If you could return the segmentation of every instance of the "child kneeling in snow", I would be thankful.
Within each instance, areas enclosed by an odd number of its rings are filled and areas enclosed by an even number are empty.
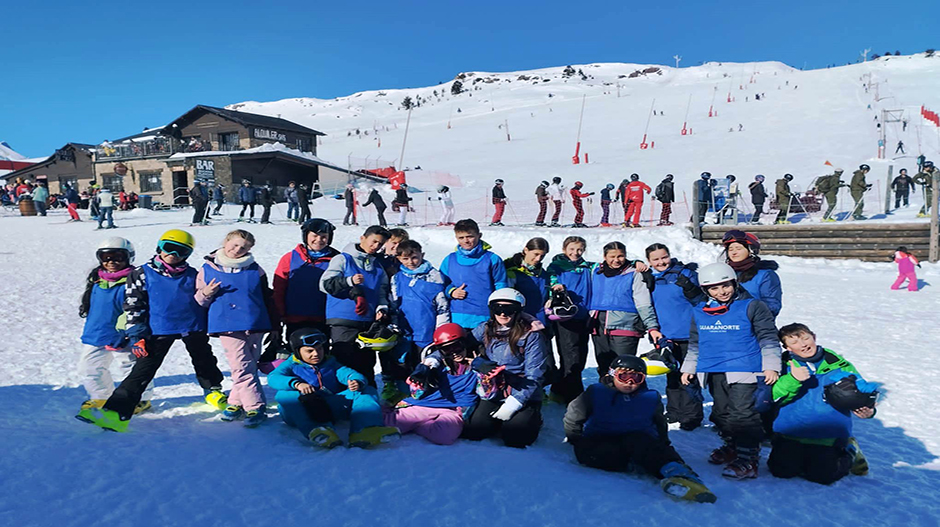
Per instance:
[[[476,390],[478,377],[470,368],[472,353],[466,346],[466,331],[456,323],[446,323],[433,332],[433,342],[427,349],[427,354],[407,380],[413,396],[404,399],[384,417],[386,425],[395,426],[403,433],[413,432],[436,444],[449,445],[455,443],[463,429],[464,417],[471,414],[478,401]]]
[[[817,345],[814,334],[806,325],[794,323],[779,329],[779,338],[790,353],[788,372],[781,376],[773,388],[774,401],[781,407],[774,425],[776,433],[768,463],[771,472],[775,477],[790,478],[800,476],[815,483],[830,484],[849,474],[864,475],[868,473],[868,464],[852,434],[851,414],[864,419],[875,416],[874,402],[877,394],[875,386],[862,380],[852,364],[834,352]]]
[[[564,427],[568,442],[573,445],[578,463],[608,471],[629,472],[635,466],[653,476],[661,479],[661,486],[666,493],[676,498],[699,502],[715,502],[716,498],[670,444],[660,394],[646,385],[646,363],[640,358],[630,355],[620,355],[611,363],[609,372],[570,403],[564,418]]]
[[[292,355],[268,375],[268,385],[278,391],[275,396],[281,417],[287,424],[296,428],[316,446],[329,449],[341,445],[342,441],[330,424],[340,420],[350,420],[349,445],[364,448],[393,441],[401,436],[397,428],[382,426],[382,414],[375,388],[368,386],[366,377],[351,368],[343,365],[327,353],[327,336],[320,331],[312,328],[302,328],[293,332],[289,338]]]

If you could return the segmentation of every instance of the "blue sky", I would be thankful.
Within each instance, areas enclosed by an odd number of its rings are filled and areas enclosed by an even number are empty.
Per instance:
[[[0,138],[25,156],[45,156],[68,141],[98,143],[168,122],[196,104],[223,105],[249,100],[265,101],[300,96],[330,98],[369,89],[419,87],[448,81],[461,71],[508,71],[589,62],[624,62],[673,64],[673,54],[682,55],[681,67],[708,61],[737,61],[779,60],[795,67],[818,68],[856,60],[860,50],[871,46],[873,54],[899,50],[906,55],[939,45],[940,2],[934,0],[899,2],[805,0],[697,2],[617,1],[471,1],[397,2],[362,0],[354,2],[296,1],[265,2],[233,0],[225,2],[68,2],[18,1],[0,6]]]

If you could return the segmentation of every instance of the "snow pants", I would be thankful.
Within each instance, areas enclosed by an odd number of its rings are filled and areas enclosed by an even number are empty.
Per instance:
[[[385,426],[396,427],[400,430],[401,434],[414,433],[438,445],[450,445],[456,442],[463,430],[463,419],[460,409],[454,408],[435,408],[416,406],[410,406],[399,408],[385,414],[384,422]]]
[[[72,203],[69,203],[67,207],[70,216],[72,220],[76,221],[80,221],[80,217],[77,211],[77,209],[76,204]]]
[[[660,221],[661,226],[665,224],[670,224],[671,208],[672,203],[667,202],[663,202],[662,207]]]
[[[542,421],[540,410],[542,402],[527,402],[509,421],[502,421],[491,416],[504,402],[500,400],[482,400],[478,405],[470,417],[464,424],[462,436],[467,439],[476,441],[491,437],[500,436],[506,447],[523,448],[534,443],[538,437]]]
[[[492,217],[491,223],[497,223],[501,222],[502,217],[504,213],[506,202],[504,201],[494,201],[494,205],[495,209],[494,215]]]
[[[84,344],[79,363],[78,373],[82,378],[82,382],[90,399],[107,400],[115,390],[115,383],[110,370],[112,363],[116,364],[119,378],[123,379],[129,375],[138,359],[128,350],[123,349],[109,350],[104,346],[97,346]],[[152,383],[150,383],[142,394],[142,400],[151,400],[153,395]]]
[[[853,191],[851,194],[855,203],[853,209],[853,218],[857,219],[863,216],[864,208],[864,192]]]
[[[299,208],[298,203],[289,201],[288,200],[287,217],[290,220],[296,220],[299,214]],[[344,226],[348,223],[344,220]],[[347,212],[348,217],[349,212]]]
[[[891,287],[892,290],[898,290],[901,286],[905,280],[908,280],[908,291],[918,291],[918,280],[915,272],[914,271],[906,273],[899,273],[899,276]]]
[[[227,401],[231,405],[243,407],[246,411],[257,410],[266,404],[265,397],[260,381],[258,371],[258,361],[260,357],[264,333],[257,333],[233,332],[218,336],[223,347],[230,366],[233,385]]]
[[[261,218],[261,223],[270,223],[270,218],[272,206],[271,204],[266,204],[261,206],[263,207]]]
[[[574,224],[579,225],[583,223],[584,212],[583,207],[583,202],[579,199],[573,199],[572,203],[576,211],[574,219]]]
[[[602,211],[602,215],[600,223],[603,225],[605,224],[609,224],[609,217],[611,201],[603,200],[601,202]]]
[[[633,200],[628,202],[627,208],[625,210],[624,222],[629,224],[636,225],[640,225],[640,217],[643,204],[643,200]]]
[[[453,206],[444,205],[444,209],[441,216],[440,220],[440,224],[445,225],[450,225],[454,224],[455,218],[455,210]]]
[[[667,421],[680,423],[683,427],[691,429],[700,425],[704,418],[702,389],[696,376],[689,385],[681,385],[681,374],[678,370],[667,374],[666,394],[667,398],[666,410],[667,414]],[[688,341],[675,341],[674,356],[681,366],[686,356],[688,348]]]
[[[346,213],[343,220],[343,225],[357,224],[356,217],[354,207],[346,207]]]
[[[707,383],[714,402],[710,418],[716,425],[723,439],[733,442],[736,447],[744,449],[759,449],[764,433],[763,425],[760,414],[755,410],[755,396],[757,389],[756,384],[746,384],[742,383],[728,384],[725,373],[709,373]]]
[[[835,482],[849,474],[854,458],[854,454],[846,449],[846,440],[837,440],[835,444],[831,446],[814,444],[808,444],[783,436],[776,436],[772,443],[772,449],[768,459],[768,467],[772,475],[779,478],[802,477],[809,481],[827,485]]]
[[[388,225],[384,216],[385,208],[379,209],[377,207],[376,212],[378,221],[380,226],[385,227]]]
[[[763,208],[764,202],[753,203],[755,211],[751,219],[751,223],[758,223],[760,217],[763,212]],[[834,207],[834,199],[831,206]]]
[[[306,438],[314,428],[330,425],[340,421],[350,421],[350,433],[356,433],[367,427],[382,426],[383,422],[381,409],[375,388],[366,386],[357,391],[345,390],[336,394],[321,394],[317,392],[305,395],[293,390],[285,390],[277,391],[275,397],[280,415],[287,425],[297,428]]]
[[[551,387],[551,392],[562,398],[568,404],[584,391],[582,375],[586,362],[588,353],[589,319],[574,319],[554,323],[554,332],[556,336],[556,344],[560,360],[557,376]]]
[[[245,214],[246,210],[249,210],[249,219],[253,219],[254,214],[255,210],[255,203],[243,203],[242,208],[239,215],[239,218],[243,218]]]
[[[190,355],[198,383],[204,390],[221,389],[223,374],[218,368],[216,358],[212,351],[207,333],[202,332],[183,335],[174,335],[152,336],[145,340],[145,345],[148,355],[137,360],[131,372],[114,391],[103,407],[118,413],[123,421],[130,419],[136,406],[140,402],[142,394],[153,379],[171,347],[177,339],[182,339]]]
[[[366,377],[369,385],[375,387],[375,366],[377,361],[376,352],[371,349],[362,349],[355,343],[359,333],[368,329],[368,323],[364,328],[362,325],[356,326],[335,325],[330,326],[331,352],[340,363],[353,369]]]
[[[580,438],[574,442],[574,452],[579,463],[593,468],[616,472],[630,472],[634,466],[638,466],[648,474],[658,478],[662,477],[660,470],[665,464],[672,462],[684,463],[681,457],[669,443],[641,432],[633,432],[628,434],[587,437]]]
[[[544,221],[547,211],[547,200],[538,200],[539,210],[535,223],[538,224],[544,223]]]
[[[908,189],[903,190],[905,191],[896,191],[895,196],[895,208],[899,208],[901,204],[902,200],[905,207],[909,206],[909,195],[910,193]]]
[[[34,204],[36,209],[37,214],[40,216],[46,216],[47,214],[46,209],[47,211],[47,205],[45,201],[41,200],[34,200]]]
[[[563,201],[553,201],[554,206],[554,210],[552,218],[552,223],[558,223],[560,217]]]
[[[399,208],[399,222],[398,220],[399,225],[403,225],[407,224],[407,219],[408,205],[400,205]]]
[[[595,357],[599,377],[607,376],[611,364],[617,356],[624,355],[636,355],[640,337],[636,336],[622,336],[603,333],[593,335]]]
[[[311,211],[308,203],[300,203],[299,206],[299,215],[298,222],[302,224],[302,223],[311,218]]]
[[[197,224],[201,223],[204,219],[206,215],[207,202],[201,201],[193,201],[193,215],[191,223],[193,224]]]
[[[828,204],[827,209],[823,217],[825,219],[829,219],[831,215],[837,204],[837,192],[832,193],[826,193],[825,197]]]
[[[114,228],[113,215],[113,207],[109,207],[105,208],[101,208],[97,219],[98,221],[98,228],[102,228],[102,225],[106,219],[108,223],[108,228]]]
[[[212,213],[214,215],[219,215],[222,207],[224,204],[224,200],[218,200],[216,201],[216,205]]]

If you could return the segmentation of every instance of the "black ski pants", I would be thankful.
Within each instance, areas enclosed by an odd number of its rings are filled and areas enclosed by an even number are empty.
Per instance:
[[[376,387],[375,377],[376,353],[373,349],[363,349],[359,347],[356,341],[359,333],[368,329],[368,324],[358,326],[340,325],[330,325],[331,352],[342,365],[347,366],[365,376],[370,386]]]
[[[240,218],[244,217],[246,210],[250,210],[249,214],[249,218],[253,218],[255,210],[255,203],[243,203],[243,205],[239,215]]]
[[[640,467],[647,473],[657,478],[662,478],[660,470],[666,464],[672,462],[684,463],[683,459],[669,443],[641,432],[633,432],[621,435],[582,437],[574,442],[575,456],[579,463],[594,468],[616,472],[630,472],[634,466]]]
[[[261,223],[266,223],[270,222],[270,218],[272,205],[267,204],[262,206],[263,208],[261,219],[260,218]]]
[[[763,211],[764,202],[753,203],[755,210],[750,222],[754,223],[758,222],[759,219]]]
[[[503,421],[490,416],[503,405],[503,401],[481,400],[470,417],[465,421],[461,438],[477,441],[498,436],[503,440],[506,447],[523,448],[534,443],[538,437],[542,423],[541,412],[541,402],[527,402],[509,421]]]
[[[901,204],[902,198],[904,206],[909,206],[909,191],[910,190],[906,189],[902,191],[900,190],[896,191],[895,196],[895,208],[899,208]]]
[[[699,426],[704,418],[702,391],[696,376],[689,385],[681,385],[681,374],[678,370],[667,374],[666,390],[667,402],[666,408],[668,421],[680,423],[684,428],[691,429]],[[676,345],[674,356],[681,366],[686,356],[688,348],[688,341],[673,341]]]
[[[224,200],[218,200],[214,209],[212,212],[212,214],[216,215],[220,214],[221,209],[224,204]]]
[[[593,335],[595,357],[599,378],[607,375],[611,364],[617,356],[624,355],[631,355],[636,356],[640,337],[612,335],[603,333]]]
[[[568,404],[584,391],[582,375],[588,355],[589,319],[573,319],[567,321],[555,323],[556,344],[560,360],[560,364],[555,378],[550,390]]]
[[[193,201],[193,207],[194,211],[192,221],[191,223],[196,224],[202,223],[206,216],[207,202],[203,201]]]
[[[777,436],[773,441],[772,448],[768,461],[768,467],[774,476],[780,478],[802,477],[813,482],[828,485],[849,474],[855,455],[845,448],[846,441],[838,441],[831,446],[812,444],[805,444],[798,441],[781,436]]]
[[[117,412],[123,421],[130,418],[148,384],[152,381],[174,342],[181,338],[191,358],[197,381],[204,390],[215,388],[221,389],[223,375],[217,365],[217,360],[212,351],[207,333],[202,332],[185,335],[151,336],[145,340],[145,348],[148,355],[137,360],[131,372],[115,390],[103,407]]]
[[[747,449],[758,449],[763,436],[763,426],[760,414],[755,409],[755,395],[757,388],[756,384],[747,384],[741,383],[729,384],[724,373],[709,373],[707,383],[714,402],[710,418],[716,425],[722,437],[733,442],[736,447]]]

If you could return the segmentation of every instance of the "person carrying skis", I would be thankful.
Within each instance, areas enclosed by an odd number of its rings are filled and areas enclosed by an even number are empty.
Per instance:
[[[377,188],[373,188],[371,191],[367,200],[362,206],[365,207],[371,204],[374,205],[378,220],[380,226],[385,227],[387,226],[386,220],[384,216],[384,211],[388,208]]]
[[[587,226],[583,222],[584,212],[582,203],[582,199],[594,195],[594,192],[584,193],[580,192],[584,184],[580,181],[576,181],[574,185],[570,190],[571,199],[576,212],[574,220],[574,227],[582,228]]]
[[[850,185],[851,194],[855,203],[852,216],[856,220],[865,220],[868,218],[863,215],[864,209],[864,194],[870,189],[872,185],[866,183],[866,175],[870,170],[870,166],[866,164],[862,164],[854,173]]]
[[[634,173],[630,177],[630,181],[625,188],[625,195],[626,205],[624,219],[624,225],[635,228],[640,226],[640,217],[644,199],[644,193],[650,194],[652,189],[647,185],[639,180],[639,175]]]
[[[775,223],[778,224],[787,224],[791,223],[787,218],[791,204],[792,194],[789,184],[793,177],[791,174],[785,174],[782,178],[777,180],[775,189],[777,204],[779,211]]]
[[[441,201],[443,211],[438,226],[450,226],[454,224],[455,218],[455,209],[453,199],[451,195],[449,187],[445,185],[438,186],[438,200]]]
[[[130,241],[119,237],[112,237],[99,244],[96,250],[96,257],[99,264],[91,272],[86,280],[78,315],[86,320],[80,340],[83,344],[77,372],[82,378],[82,383],[88,395],[88,399],[82,403],[80,410],[102,407],[114,391],[114,382],[109,367],[115,359],[121,379],[129,375],[138,358],[128,346],[123,308],[127,278],[133,270],[134,248]],[[133,409],[136,414],[151,408],[152,383],[148,383],[141,400]]]
[[[899,170],[899,175],[891,182],[891,188],[895,190],[895,209],[900,208],[902,197],[905,208],[909,206],[909,199],[910,191],[914,184],[913,179],[909,176],[906,167]]]
[[[638,357],[625,355],[616,358],[606,373],[568,406],[563,421],[567,442],[572,445],[578,462],[589,467],[618,472],[631,472],[634,467],[640,467],[643,472],[659,479],[662,490],[673,498],[703,503],[714,503],[717,498],[704,484],[698,475],[688,466],[669,441],[667,424],[664,418],[660,394],[646,384],[646,363]]]
[[[823,222],[835,222],[836,220],[831,215],[837,203],[838,193],[841,188],[847,186],[841,179],[843,172],[843,168],[836,168],[833,174],[827,176],[823,176],[818,179],[816,183],[816,190],[825,196],[828,205],[823,217]]]
[[[79,418],[106,429],[121,432],[125,431],[146,387],[153,379],[174,342],[182,340],[191,358],[198,382],[204,391],[206,402],[221,411],[226,408],[227,398],[221,388],[223,377],[211,348],[207,331],[207,312],[195,299],[197,271],[185,262],[192,253],[196,240],[186,231],[174,229],[163,233],[157,245],[157,253],[149,262],[135,269],[128,275],[123,307],[126,317],[126,333],[132,351],[137,359],[130,373],[113,392],[100,410],[88,409],[79,413]]]
[[[722,475],[734,480],[757,478],[761,444],[764,433],[758,402],[769,398],[764,395],[777,380],[781,366],[781,352],[773,317],[766,304],[752,297],[746,290],[738,287],[734,270],[725,263],[712,263],[699,270],[699,283],[706,296],[695,305],[687,355],[680,368],[683,384],[688,386],[697,375],[701,384],[708,387],[714,400],[711,419],[716,424],[724,444],[710,453],[709,463],[725,466]]]
[[[933,194],[931,178],[937,176],[937,169],[932,161],[927,160],[923,162],[923,166],[922,171],[917,174],[913,179],[914,184],[918,184],[922,186],[924,198],[924,204],[918,213],[916,217],[926,217],[930,211],[933,202],[932,198]]]
[[[559,222],[564,196],[564,187],[561,183],[563,179],[557,176],[552,178],[552,184],[548,186],[547,190],[550,198],[553,202],[554,208],[553,214],[551,222],[551,226],[556,227],[560,226]]]
[[[828,485],[849,474],[863,476],[868,473],[868,462],[852,433],[852,416],[863,419],[873,418],[875,414],[876,385],[866,382],[851,363],[831,350],[817,345],[815,334],[804,324],[792,323],[781,328],[777,334],[790,355],[786,370],[772,388],[773,400],[780,409],[775,424],[776,432],[767,464],[772,475],[779,478],[801,477],[813,482]]]
[[[408,185],[404,183],[401,183],[396,191],[396,195],[392,203],[393,211],[399,212],[399,217],[398,226],[407,226],[407,214],[411,209],[410,202],[414,199],[408,196]]]
[[[549,195],[547,189],[549,186],[549,182],[542,180],[536,189],[535,193],[539,207],[539,212],[536,219],[535,226],[545,226],[544,220],[547,212],[547,206],[549,199]]]
[[[503,187],[504,181],[501,179],[496,179],[495,184],[492,190],[492,202],[495,208],[490,225],[491,226],[501,226],[505,225],[501,221],[506,205],[506,196]]]
[[[610,227],[611,225],[609,221],[610,207],[612,201],[611,192],[615,188],[613,184],[608,183],[600,192],[601,199],[602,215],[600,223],[600,226],[605,227]]]
[[[673,181],[674,177],[672,174],[667,174],[662,182],[656,188],[654,195],[655,199],[662,203],[661,219],[657,226],[668,226],[674,224],[670,220],[672,203],[675,202],[675,198],[674,185]]]
[[[244,221],[244,217],[246,210],[249,210],[249,216],[248,223],[256,223],[253,218],[255,206],[257,199],[256,189],[254,188],[248,180],[243,180],[242,187],[239,188],[238,195],[239,200],[242,205],[238,220],[239,222]]]

